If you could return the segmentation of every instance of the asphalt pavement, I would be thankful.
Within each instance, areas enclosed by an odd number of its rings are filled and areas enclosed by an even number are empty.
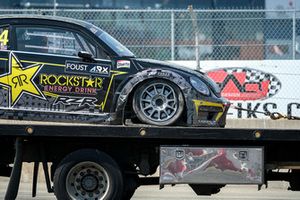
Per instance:
[[[159,190],[158,186],[144,186],[139,188],[136,192],[132,200],[196,200],[300,200],[300,192],[287,191],[288,183],[284,182],[270,182],[268,190],[263,187],[261,191],[257,191],[257,186],[251,185],[234,185],[226,186],[224,189],[223,187],[220,193],[212,196],[196,196],[192,190],[186,185],[167,186],[163,189]],[[31,192],[32,188],[30,182],[23,182],[20,184],[20,188],[17,200],[28,200],[32,199]],[[48,194],[46,191],[45,185],[43,182],[39,182],[38,185],[37,197],[33,199],[43,200],[55,200],[54,194]],[[6,188],[8,183],[8,178],[0,178],[0,199],[4,199],[5,193]]]

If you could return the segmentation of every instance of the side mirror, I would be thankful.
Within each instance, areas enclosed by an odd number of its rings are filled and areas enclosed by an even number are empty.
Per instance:
[[[79,51],[78,53],[78,57],[82,58],[84,62],[95,62],[94,57],[93,59],[93,55],[86,51]]]

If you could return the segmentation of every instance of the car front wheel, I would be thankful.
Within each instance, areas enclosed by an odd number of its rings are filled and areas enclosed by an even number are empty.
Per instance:
[[[184,99],[181,90],[173,83],[169,81],[160,79],[154,79],[149,81],[148,81],[138,87],[134,94],[133,99],[133,109],[135,113],[139,120],[145,123],[155,125],[171,125],[178,121],[182,114],[184,109]]]

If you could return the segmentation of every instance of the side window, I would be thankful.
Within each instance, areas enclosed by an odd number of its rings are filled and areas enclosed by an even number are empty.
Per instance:
[[[17,50],[22,51],[36,52],[43,53],[57,54],[62,55],[77,56],[79,51],[86,51],[90,53],[96,57],[97,51],[96,46],[92,44],[80,35],[78,33],[67,30],[56,28],[32,27],[16,27]]]
[[[9,39],[9,28],[7,27],[0,27],[0,50],[6,50],[8,49]]]

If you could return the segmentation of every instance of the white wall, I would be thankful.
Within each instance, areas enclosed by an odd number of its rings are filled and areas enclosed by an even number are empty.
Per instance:
[[[260,60],[254,61],[201,61],[200,64],[201,70],[205,72],[217,71],[221,69],[235,68],[244,69],[249,69],[255,72],[260,73],[268,74],[277,78],[281,84],[281,87],[274,96],[253,100],[242,100],[240,99],[230,100],[234,105],[238,105],[244,108],[248,108],[255,109],[258,111],[262,111],[279,112],[283,114],[291,114],[294,116],[300,116],[300,61],[294,60]],[[230,109],[228,113],[228,118],[238,119],[239,118],[243,119],[256,118],[267,118],[262,114],[256,114],[256,116],[246,111],[238,111],[234,109]],[[189,68],[196,69],[196,61],[171,61],[178,64]],[[224,96],[224,89],[223,94]]]

